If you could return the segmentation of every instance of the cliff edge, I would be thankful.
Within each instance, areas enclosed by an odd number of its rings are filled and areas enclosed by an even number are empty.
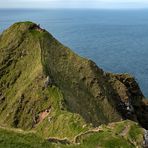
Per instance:
[[[12,127],[26,129],[34,129],[36,130],[45,137],[54,136],[64,137],[68,135],[71,139],[82,131],[86,131],[91,127],[96,127],[102,124],[107,124],[113,122],[117,122],[122,120],[129,119],[139,123],[143,128],[148,129],[148,102],[143,95],[137,83],[134,78],[128,74],[114,74],[105,72],[92,61],[88,59],[79,56],[67,47],[63,45],[53,37],[50,33],[31,22],[19,22],[21,23],[16,23],[6,30],[0,35],[0,125],[7,127]]]

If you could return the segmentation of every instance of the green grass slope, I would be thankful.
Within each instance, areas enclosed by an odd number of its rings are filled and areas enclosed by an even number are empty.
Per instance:
[[[64,111],[63,102],[63,95],[61,91],[57,86],[48,84],[48,80],[47,75],[44,74],[41,60],[41,56],[40,37],[48,33],[38,28],[35,24],[29,22],[23,23],[17,23],[12,26],[7,30],[0,36],[0,124],[4,126],[12,127],[21,128],[28,130],[33,128],[37,129],[42,136],[52,136],[65,137],[67,136],[72,137],[82,131],[86,131],[87,127],[82,128],[85,123],[84,119],[80,115]],[[46,110],[50,110],[46,119],[42,122],[38,122],[42,112],[46,112]],[[51,121],[48,119],[51,118]]]
[[[140,123],[144,128],[148,128],[148,104],[134,78],[126,74],[114,74],[106,73],[90,60],[83,58],[79,56],[56,40],[54,37],[45,30],[40,28],[39,26],[31,22],[21,22],[13,25],[2,33],[0,36],[0,126],[10,128],[20,128],[26,131],[35,130],[35,138],[41,137],[41,144],[45,144],[42,139],[68,139],[70,146],[80,146],[84,147],[90,143],[90,147],[93,147],[93,143],[97,146],[107,147],[105,144],[113,145],[117,142],[119,145],[124,143],[129,146],[134,144],[126,140],[126,138],[122,139],[121,136],[113,132],[116,129],[109,131],[104,128],[102,133],[98,132],[91,135],[84,136],[84,140],[80,141],[80,145],[74,140],[78,135],[87,132],[102,124],[106,124],[113,122],[121,121],[123,119],[130,119]],[[19,137],[18,133],[6,130],[2,128],[0,133],[8,135],[14,134]],[[103,137],[108,135],[109,137],[103,142]],[[9,142],[15,144],[17,141],[13,139]],[[96,141],[100,138],[101,143],[97,142],[93,142],[93,138]],[[138,139],[136,137],[136,145],[137,143]],[[112,132],[113,136],[109,136]],[[3,139],[7,139],[5,135]],[[22,143],[26,143],[26,141],[22,141]],[[31,145],[34,145],[31,140]],[[140,145],[142,140],[140,138]],[[139,126],[138,129],[142,130]],[[65,146],[59,144],[59,146]]]
[[[46,139],[46,140],[37,135],[38,134],[33,131],[27,132],[17,129],[10,129],[0,128],[0,147],[11,148],[29,148],[27,147],[34,148],[48,148],[52,147],[52,148],[56,147],[63,148],[92,148],[96,147],[109,148],[116,148],[114,147],[121,148],[134,148],[138,147],[138,148],[142,147],[143,143],[143,136],[144,130],[141,128],[135,123],[127,120],[128,121],[124,121],[110,124],[108,126],[104,125],[100,126],[97,128],[89,130],[76,136],[73,140],[73,141],[66,144],[62,144],[61,140],[57,138],[57,139],[51,142],[51,140]]]
[[[26,131],[26,133],[20,130],[21,131],[17,130],[13,130],[0,128],[0,147],[3,148],[50,148],[55,146],[53,145],[46,140],[42,139],[42,138],[35,135],[35,133],[28,132],[28,134]]]

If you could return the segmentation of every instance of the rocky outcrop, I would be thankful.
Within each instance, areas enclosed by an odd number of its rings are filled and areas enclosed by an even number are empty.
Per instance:
[[[49,138],[48,141],[54,143],[61,144],[68,145],[72,142],[68,141],[68,139],[64,138],[66,139],[61,139],[53,138]]]
[[[144,138],[144,143],[143,141],[144,145],[144,148],[147,148],[148,146],[148,131],[146,130],[145,129]]]
[[[110,77],[115,78],[115,81],[113,82],[111,82],[114,87],[114,88],[118,93],[120,97],[120,101],[118,104],[119,110],[121,110],[123,118],[126,119],[128,119],[127,118],[132,120],[137,121],[145,128],[148,129],[148,106],[147,101],[144,97],[137,83],[133,77],[128,74],[110,74],[109,73]]]

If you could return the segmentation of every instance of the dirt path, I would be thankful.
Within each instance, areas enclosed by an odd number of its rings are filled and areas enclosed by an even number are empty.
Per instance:
[[[128,133],[130,129],[130,126],[128,124],[119,135],[122,136],[126,136]]]

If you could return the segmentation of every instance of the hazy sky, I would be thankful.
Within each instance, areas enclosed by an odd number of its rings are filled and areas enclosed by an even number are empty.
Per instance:
[[[116,8],[118,9],[123,8],[148,8],[148,0],[0,0],[0,8],[111,8],[109,9]]]

